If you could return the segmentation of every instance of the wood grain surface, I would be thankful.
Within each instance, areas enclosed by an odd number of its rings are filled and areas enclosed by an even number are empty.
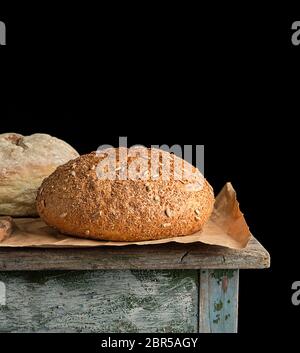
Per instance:
[[[225,268],[230,269],[242,268],[246,269],[265,268],[270,267],[270,257],[268,253],[253,236],[247,247],[241,250],[235,250],[223,247],[206,245],[201,243],[185,244],[178,244],[174,243],[146,246],[109,247],[70,249],[12,248],[0,248],[0,271],[29,270],[85,270],[108,269],[211,269]]]

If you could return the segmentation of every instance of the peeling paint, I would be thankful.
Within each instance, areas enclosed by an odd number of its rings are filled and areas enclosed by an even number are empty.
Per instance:
[[[225,320],[228,320],[230,316],[229,312],[228,314],[225,315]]]
[[[224,277],[227,277],[227,279],[233,278],[235,270],[228,269],[226,270],[222,269],[224,270],[215,270],[211,271],[211,277],[215,278],[217,281],[218,285],[220,285]]]
[[[238,298],[238,286],[239,270],[235,269],[229,270],[224,269],[222,270],[208,270],[206,276],[200,276],[200,323],[199,328],[200,332],[214,332],[218,333],[227,332],[237,332]]]
[[[213,321],[214,324],[218,324],[220,321],[220,314],[217,314],[215,319]]]
[[[228,277],[226,276],[225,275],[222,279],[222,289],[225,294],[227,292],[228,284]]]
[[[121,270],[105,271],[98,271],[55,271],[19,272],[1,273],[1,279],[9,282],[9,294],[6,307],[0,305],[0,331],[11,332],[197,332],[198,326],[198,270],[183,270],[177,271],[171,270],[153,271]]]
[[[219,302],[215,302],[214,305],[214,311],[221,311],[223,307],[223,303],[222,300],[219,300]]]

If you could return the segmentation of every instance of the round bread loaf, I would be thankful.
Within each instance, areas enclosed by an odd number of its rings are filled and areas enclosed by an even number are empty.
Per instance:
[[[188,235],[200,230],[208,219],[212,211],[214,202],[213,189],[197,169],[173,154],[160,150],[146,149],[146,155],[141,153],[135,148],[134,156],[125,148],[103,150],[100,154],[94,152],[84,155],[57,168],[54,173],[44,180],[38,192],[37,199],[37,209],[42,219],[48,224],[63,233],[80,237],[103,240],[122,241],[136,241],[149,240]],[[151,158],[153,151],[158,155],[158,168],[153,169],[154,163]],[[115,173],[113,177],[106,174],[108,167],[103,167],[105,161]],[[144,170],[140,169],[142,165],[136,166],[139,161],[144,161]],[[111,152],[113,152],[116,157],[111,158]],[[181,177],[181,172],[186,174]]]
[[[14,133],[5,133],[0,135],[0,215],[19,216],[37,216],[36,205],[35,201],[37,190],[41,184],[43,179],[48,176],[55,170],[57,166],[65,163],[71,159],[78,157],[78,153],[69,145],[61,140],[46,134],[34,134],[30,136],[24,136]]]

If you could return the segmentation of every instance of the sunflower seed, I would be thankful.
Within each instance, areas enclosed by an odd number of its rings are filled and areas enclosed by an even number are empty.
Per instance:
[[[161,225],[163,226],[162,227],[166,228],[167,227],[171,226],[171,223],[165,223]]]
[[[199,216],[200,214],[200,213],[199,209],[196,209],[194,210],[195,214]]]
[[[67,212],[65,212],[61,214],[60,215],[61,218],[65,218],[67,216]]]
[[[76,175],[75,171],[71,171],[71,175],[74,176]]]
[[[91,168],[91,170],[94,170],[95,169],[95,165],[94,164]]]
[[[172,215],[172,213],[169,207],[168,206],[165,210],[165,213],[167,217],[171,217]]]
[[[93,218],[96,219],[97,219],[97,218],[102,216],[102,211],[100,210],[98,211],[93,214]]]
[[[195,216],[195,218],[198,222],[201,218],[199,216]]]

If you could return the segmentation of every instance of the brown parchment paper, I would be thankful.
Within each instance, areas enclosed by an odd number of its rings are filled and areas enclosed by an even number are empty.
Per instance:
[[[65,247],[86,247],[109,246],[143,245],[160,244],[171,242],[186,243],[202,242],[207,244],[223,246],[235,249],[241,249],[246,247],[251,235],[244,217],[240,210],[235,191],[230,182],[226,184],[216,198],[214,210],[210,219],[205,226],[202,232],[198,232],[188,236],[176,237],[151,241],[129,242],[97,241],[72,237],[60,233],[48,226],[39,218],[14,218],[15,228],[11,236],[0,242],[0,247],[44,247],[48,248]]]

